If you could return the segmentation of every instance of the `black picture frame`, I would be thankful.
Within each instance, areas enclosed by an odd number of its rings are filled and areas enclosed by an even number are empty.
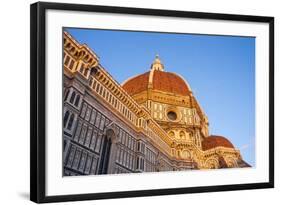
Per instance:
[[[30,200],[38,203],[53,202],[106,199],[114,198],[135,197],[161,195],[180,194],[221,191],[272,188],[274,187],[274,17],[257,16],[209,13],[151,9],[118,7],[90,5],[75,4],[55,3],[39,2],[31,5],[30,10],[30,121]],[[46,178],[45,180],[46,172],[45,157],[46,145],[46,129],[45,125],[46,107],[46,83],[45,76],[46,72],[45,63],[45,43],[46,33],[45,29],[46,21],[46,13],[47,9],[60,10],[111,13],[131,14],[144,15],[188,18],[203,19],[210,19],[236,21],[261,22],[269,24],[269,102],[269,182],[230,185],[210,186],[187,188],[178,188],[151,190],[101,193],[78,194],[70,195],[46,196]]]

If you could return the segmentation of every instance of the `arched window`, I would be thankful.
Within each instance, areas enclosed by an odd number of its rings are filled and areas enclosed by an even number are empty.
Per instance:
[[[70,103],[73,103],[74,99],[76,95],[77,94],[73,91],[70,99]]]
[[[66,55],[64,64],[67,65],[68,65],[69,61],[70,61],[70,57],[68,55],[67,57]]]
[[[181,157],[181,154],[179,150],[177,151],[178,157]]]
[[[69,89],[68,89],[65,95],[64,101],[66,101],[68,97],[69,93]]]
[[[185,132],[181,131],[180,132],[180,139],[185,139]]]
[[[67,111],[64,116],[64,127],[65,127],[69,117],[69,111]]]
[[[68,122],[67,129],[70,130],[71,130],[74,119],[74,114],[71,114],[70,118]]]
[[[172,131],[171,131],[168,133],[170,137],[174,138],[175,137],[175,133]]]
[[[182,157],[185,158],[190,158],[190,152],[188,150],[184,150],[182,153]]]
[[[74,61],[72,60],[71,59],[69,67],[72,71],[72,69],[74,65]]]
[[[108,172],[108,166],[110,157],[110,153],[111,147],[112,142],[110,138],[105,137],[104,139],[102,151],[100,163],[99,168],[99,174],[107,174]]]
[[[77,106],[78,106],[80,99],[80,95],[76,95],[78,96],[76,97],[74,105]]]
[[[87,76],[88,72],[88,69],[85,69],[83,75],[86,76]]]
[[[81,73],[83,73],[84,69],[84,64],[81,64],[79,71]]]

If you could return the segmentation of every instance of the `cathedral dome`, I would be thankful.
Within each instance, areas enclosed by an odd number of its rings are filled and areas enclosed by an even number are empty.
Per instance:
[[[206,138],[202,141],[202,148],[204,151],[207,150],[217,147],[221,146],[222,147],[230,148],[234,148],[234,147],[230,141],[224,137],[220,136],[216,136],[212,135]]]
[[[147,88],[150,88],[154,90],[185,96],[190,94],[191,90],[189,86],[185,80],[181,77],[175,73],[167,72],[164,71],[164,67],[160,60],[158,56],[156,56],[156,58],[151,66],[151,71],[136,76],[129,79],[122,84],[123,89],[131,95],[133,95],[149,89]]]

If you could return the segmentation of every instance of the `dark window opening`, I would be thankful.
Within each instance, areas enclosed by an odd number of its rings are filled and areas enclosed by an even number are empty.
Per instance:
[[[169,119],[174,121],[175,120],[177,119],[177,114],[173,111],[169,111],[167,114],[167,115]]]
[[[64,101],[66,101],[68,97],[69,93],[69,91],[68,89],[65,95]]]
[[[69,65],[68,64],[70,60],[70,57],[68,56],[66,56],[65,61],[65,65]]]
[[[74,118],[74,114],[73,113],[70,117],[67,128],[69,130],[71,130]]]
[[[112,144],[111,139],[107,139],[107,137],[104,137],[104,141],[102,149],[101,160],[100,159],[99,172],[97,173],[102,174],[107,174],[108,172],[108,166],[110,157],[110,153],[111,145]]]
[[[78,96],[76,97],[74,105],[77,106],[78,106],[80,99],[80,95],[76,95]]]
[[[64,127],[65,127],[69,117],[69,111],[67,111],[64,116]]]
[[[70,99],[70,103],[73,103],[74,99],[76,95],[75,91],[74,93],[73,91]]]

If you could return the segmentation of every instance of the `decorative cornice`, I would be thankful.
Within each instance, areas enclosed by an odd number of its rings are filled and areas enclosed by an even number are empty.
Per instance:
[[[70,53],[76,60],[82,60],[89,65],[89,69],[90,68],[97,66],[99,62],[99,58],[86,44],[80,45],[70,34],[65,31],[64,32],[64,49]]]

